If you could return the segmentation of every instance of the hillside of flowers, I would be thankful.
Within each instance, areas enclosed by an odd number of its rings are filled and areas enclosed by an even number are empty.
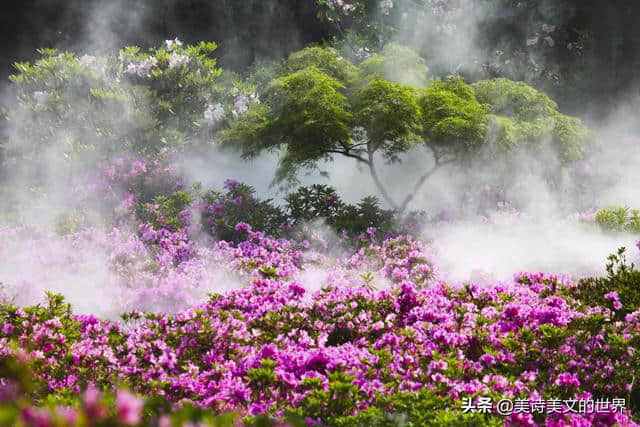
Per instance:
[[[2,423],[22,425],[285,425],[634,425],[640,345],[640,272],[627,262],[623,251],[613,255],[602,278],[578,279],[540,272],[519,273],[510,281],[479,285],[447,283],[433,262],[434,249],[425,241],[412,237],[410,223],[399,230],[379,230],[369,224],[356,234],[328,234],[296,224],[290,213],[255,197],[248,186],[229,179],[221,192],[184,189],[169,167],[133,159],[119,159],[82,184],[114,199],[114,226],[109,230],[81,226],[69,218],[55,233],[28,226],[2,228],[3,256],[29,255],[30,261],[49,264],[49,274],[69,265],[86,269],[87,255],[101,250],[108,254],[108,297],[114,298],[118,313],[76,313],[62,296],[48,292],[39,305],[21,305],[19,300],[48,291],[47,274],[15,287],[6,286],[1,310],[2,402]],[[507,414],[464,410],[465,399],[557,401],[557,407]],[[313,202],[316,216],[337,222],[342,209],[352,209],[328,188],[301,189],[291,203]],[[174,192],[141,209],[134,193],[137,181],[169,186]],[[608,402],[602,411],[577,411],[576,401]],[[252,216],[273,234],[262,232],[246,222]],[[613,404],[624,398],[625,408]]]
[[[637,138],[602,135],[591,119],[572,115],[544,92],[539,79],[514,80],[532,68],[552,80],[534,61],[549,54],[525,57],[520,50],[500,59],[483,73],[449,65],[433,53],[461,41],[471,2],[316,0],[312,9],[336,36],[239,70],[221,66],[215,42],[168,39],[154,46],[80,52],[46,48],[14,66],[0,106],[0,426],[30,427],[103,426],[409,427],[428,426],[640,426],[640,211],[626,202],[637,197]],[[537,18],[530,25],[542,27],[518,49],[548,50],[567,32]],[[427,25],[435,45],[417,50],[398,27],[398,19]],[[541,269],[512,271],[525,258]],[[491,16],[501,15],[499,2],[491,1]],[[581,54],[584,40],[568,49]],[[592,254],[607,252],[594,266]]]

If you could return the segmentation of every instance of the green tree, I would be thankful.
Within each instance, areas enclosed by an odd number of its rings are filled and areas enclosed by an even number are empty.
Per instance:
[[[10,118],[17,120],[32,120],[31,125],[21,129],[16,142],[34,141],[29,147],[37,151],[61,140],[66,141],[68,155],[72,157],[82,151],[91,150],[101,154],[122,153],[123,149],[140,154],[155,154],[164,147],[178,147],[193,139],[193,135],[204,129],[204,113],[208,97],[221,90],[216,86],[221,70],[217,68],[213,53],[217,47],[215,43],[202,42],[192,46],[184,46],[177,41],[167,41],[164,46],[143,53],[139,47],[128,47],[122,50],[119,56],[77,56],[71,53],[47,49],[40,50],[41,57],[36,62],[15,64],[17,73],[10,77],[18,94],[18,104],[12,106]],[[18,151],[26,149],[23,143]]]
[[[380,53],[375,53],[363,61],[360,65],[364,75],[378,74],[389,80],[404,84],[416,86],[425,86],[428,82],[428,76],[429,70],[423,58],[419,56],[416,52],[406,46],[396,43],[389,43],[383,47]]]
[[[333,159],[337,155],[352,158],[369,169],[372,178],[383,197],[394,208],[403,212],[428,178],[444,165],[469,163],[477,159],[507,155],[517,148],[535,148],[549,138],[561,161],[567,163],[582,158],[594,136],[578,119],[562,115],[549,97],[525,84],[503,79],[488,80],[471,85],[459,77],[431,81],[424,87],[419,86],[426,80],[427,64],[405,47],[392,44],[359,64],[349,62],[331,48],[312,47],[290,55],[262,95],[263,103],[252,106],[246,115],[232,123],[221,135],[222,144],[238,148],[246,158],[256,157],[265,150],[282,152],[274,182],[294,181],[300,169],[317,169],[319,162]],[[399,203],[390,196],[376,169],[376,156],[381,155],[388,163],[399,162],[402,155],[421,144],[431,150],[433,166],[419,178],[411,193]],[[393,80],[412,82],[413,87]]]

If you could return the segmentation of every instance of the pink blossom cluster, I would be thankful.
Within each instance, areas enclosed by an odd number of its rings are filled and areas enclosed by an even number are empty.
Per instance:
[[[449,401],[454,412],[462,399],[479,397],[545,399],[626,398],[640,373],[640,312],[616,291],[607,292],[602,305],[588,305],[574,296],[579,284],[568,277],[541,273],[520,273],[510,281],[455,286],[440,277],[431,246],[404,234],[377,241],[374,226],[358,237],[358,249],[330,247],[333,243],[272,237],[241,221],[234,228],[243,237],[237,244],[198,236],[188,209],[179,211],[180,226],[173,228],[137,218],[136,208],[143,199],[148,209],[159,209],[154,197],[183,187],[169,168],[159,161],[116,159],[79,190],[91,188],[125,212],[111,229],[87,228],[61,236],[27,227],[0,229],[0,251],[41,273],[32,284],[39,293],[49,289],[52,271],[77,269],[100,253],[106,274],[91,285],[109,287],[118,312],[126,312],[120,321],[61,310],[52,302],[35,307],[0,305],[0,358],[23,354],[31,361],[36,378],[44,383],[48,394],[58,396],[84,394],[84,409],[102,417],[96,388],[121,384],[142,396],[158,396],[174,409],[190,405],[216,413],[235,411],[245,415],[284,417],[289,410],[315,411],[314,399],[348,385],[350,405],[332,416],[354,416],[367,408],[388,406],[380,396],[404,396],[427,392]],[[505,425],[634,425],[627,413],[555,414],[540,419],[526,413],[505,417]],[[138,424],[143,403],[128,391],[119,391],[114,404],[121,423]],[[51,413],[29,406],[25,414],[32,424]],[[310,425],[331,423],[321,410],[306,418]],[[10,382],[0,382],[0,396],[9,395]],[[238,187],[237,181],[227,181],[226,188]]]
[[[332,10],[338,11],[345,14],[348,14],[356,10],[356,5],[352,4],[347,0],[326,0],[326,5]]]
[[[153,56],[137,62],[129,62],[126,66],[125,72],[129,74],[137,75],[139,77],[151,77],[151,72],[158,64],[158,59]]]
[[[375,404],[377,396],[428,389],[456,400],[474,395],[539,398],[546,396],[572,398],[603,395],[624,397],[628,392],[638,365],[635,347],[640,339],[640,311],[628,315],[624,322],[598,322],[599,316],[610,317],[612,312],[606,307],[585,307],[567,295],[576,286],[569,278],[537,273],[520,273],[513,282],[484,287],[451,288],[444,282],[437,282],[421,244],[405,237],[370,243],[338,267],[345,270],[374,267],[394,284],[380,291],[363,285],[339,286],[330,282],[310,295],[298,278],[308,265],[303,243],[270,238],[240,223],[248,238],[236,246],[222,242],[217,247],[230,269],[246,273],[246,287],[212,295],[209,301],[172,314],[133,312],[126,323],[101,320],[91,315],[77,315],[72,319],[79,327],[77,336],[65,335],[69,327],[58,317],[41,322],[36,315],[19,308],[11,318],[4,318],[0,336],[0,354],[12,353],[11,343],[18,343],[38,364],[37,372],[53,392],[80,392],[88,378],[98,383],[124,382],[143,394],[160,395],[177,406],[188,402],[218,412],[238,410],[251,414],[273,413],[282,415],[282,408],[303,406],[315,384],[327,390],[333,373],[345,373],[357,387],[357,409]],[[274,376],[267,382],[252,379],[257,368],[270,365]],[[571,415],[575,421],[552,420],[550,425],[592,421],[592,415]],[[626,419],[620,414],[610,417],[604,426]],[[618,295],[608,295],[615,308]],[[322,259],[311,255],[312,265]]]

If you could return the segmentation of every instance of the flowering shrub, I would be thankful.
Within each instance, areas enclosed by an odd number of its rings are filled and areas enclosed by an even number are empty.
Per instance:
[[[133,312],[125,314],[122,322],[101,320],[92,315],[74,315],[60,296],[50,295],[44,305],[19,308],[5,303],[0,310],[0,351],[4,364],[23,353],[31,360],[34,375],[44,383],[39,395],[56,399],[81,392],[92,383],[99,389],[120,383],[143,395],[161,396],[170,407],[179,408],[191,404],[217,414],[234,410],[248,416],[265,414],[277,418],[293,415],[328,425],[354,425],[404,417],[421,425],[453,425],[458,416],[484,424],[499,423],[497,416],[461,413],[462,398],[480,396],[539,399],[625,398],[632,409],[637,395],[633,378],[640,374],[637,348],[640,343],[640,318],[631,306],[619,322],[617,302],[627,303],[622,290],[607,289],[603,304],[585,304],[573,296],[581,285],[567,278],[538,273],[522,273],[511,282],[481,288],[473,285],[455,288],[437,280],[427,252],[418,242],[402,237],[367,245],[335,271],[376,271],[371,281],[389,280],[393,285],[381,291],[364,283],[347,286],[328,268],[325,286],[311,293],[296,279],[316,257],[296,250],[296,243],[272,239],[239,225],[249,239],[237,245],[222,243],[219,248],[228,254],[229,267],[245,271],[252,278],[243,289],[211,295],[209,301],[172,314]],[[591,423],[597,420],[605,425],[628,422],[625,414],[539,414],[528,418],[539,423]],[[126,402],[135,399],[121,391],[114,407],[121,413]],[[514,415],[505,421],[516,425],[520,419]]]
[[[628,265],[625,254],[625,249],[621,248],[618,253],[610,256],[606,269],[607,277],[581,279],[572,293],[573,296],[588,305],[603,306],[613,310],[614,316],[617,320],[622,320],[637,309],[640,305],[640,275],[632,263]]]
[[[17,64],[18,73],[12,77],[20,96],[20,109],[12,112],[19,119],[33,111],[33,125],[24,130],[24,139],[37,138],[48,146],[52,143],[52,134],[70,139],[69,156],[77,156],[84,152],[97,150],[102,155],[128,148],[134,152],[156,153],[164,146],[178,146],[183,143],[181,133],[194,131],[193,124],[198,114],[201,119],[205,97],[213,92],[213,82],[219,73],[213,60],[207,58],[216,45],[204,43],[196,47],[180,48],[180,54],[190,61],[176,67],[170,60],[171,55],[177,55],[176,49],[170,54],[165,47],[144,55],[135,47],[124,49],[119,58],[84,56],[79,58],[73,54],[47,50],[41,51],[42,58],[32,64],[27,63]],[[177,117],[181,117],[183,121],[177,122]]]
[[[25,178],[34,185],[47,184],[48,158],[53,155],[62,160],[52,174],[82,174],[98,161],[110,162],[123,155],[137,158],[164,157],[188,147],[210,142],[213,134],[228,119],[237,119],[248,111],[250,105],[260,103],[252,86],[223,76],[213,55],[217,47],[212,41],[188,46],[177,40],[166,40],[163,46],[144,52],[138,47],[128,47],[120,51],[119,55],[93,56],[43,49],[35,62],[16,64],[16,74],[11,77],[17,98],[12,100],[6,117],[13,123],[29,123],[24,126],[14,126],[11,137],[3,147],[3,164],[13,174],[26,174]]]
[[[155,198],[153,203],[147,204],[140,216],[142,220],[146,219],[155,229],[164,228],[175,231],[181,230],[190,225],[191,212],[189,208],[192,202],[192,196],[187,192],[180,190],[174,192],[168,196],[160,195]]]
[[[234,242],[242,240],[246,235],[244,230],[235,226],[240,223],[245,223],[257,230],[261,230],[270,234],[278,235],[286,223],[286,216],[279,207],[272,205],[271,200],[260,200],[255,197],[255,190],[251,187],[233,180],[226,180],[224,184],[225,193],[211,190],[202,195],[201,214],[204,229],[219,240]]]
[[[122,50],[119,56],[119,64],[122,75],[147,96],[148,106],[158,124],[175,135],[165,135],[165,137],[182,138],[181,133],[189,136],[196,131],[194,124],[202,123],[205,118],[205,104],[217,91],[216,83],[222,71],[214,67],[216,63],[213,54],[217,47],[214,42],[201,42],[196,45],[184,47],[178,39],[165,41],[165,45],[144,54],[136,47],[129,47]]]
[[[184,198],[188,195],[180,193],[176,196],[175,192],[182,190],[182,184],[172,167],[162,156],[151,158],[136,156],[120,156],[100,164],[96,169],[79,176],[73,187],[69,203],[85,209],[89,206],[102,206],[106,212],[102,215],[116,223],[135,220],[148,221],[159,221],[161,216],[175,216],[180,212],[173,212],[177,207],[189,205]],[[163,212],[157,212],[161,204]]]
[[[186,403],[182,408],[170,410],[161,399],[138,396],[125,389],[114,391],[107,389],[102,391],[91,384],[79,394],[49,398],[46,405],[41,407],[30,404],[30,398],[43,387],[42,382],[37,378],[32,377],[31,361],[22,353],[16,357],[10,356],[3,358],[0,368],[4,382],[0,404],[0,418],[5,425],[45,426],[99,426],[190,426],[195,422],[203,426],[229,426],[236,425],[240,422],[240,415],[232,413],[217,416],[208,411],[196,408]],[[248,425],[267,425],[274,426],[279,425],[265,417],[255,417],[252,421],[246,420]]]
[[[600,422],[606,425],[627,422],[629,414],[515,414],[504,419],[496,415],[461,412],[464,397],[549,399],[624,398],[632,410],[637,411],[637,347],[640,343],[637,289],[638,272],[619,256],[611,259],[608,278],[578,280],[542,274],[519,274],[512,283],[456,287],[441,281],[429,247],[406,235],[384,238],[369,224],[385,224],[385,211],[374,210],[372,222],[341,201],[330,187],[314,186],[289,196],[286,213],[254,197],[252,189],[232,180],[225,183],[226,193],[204,193],[203,219],[214,218],[213,227],[223,223],[230,239],[213,245],[191,239],[191,197],[163,164],[121,159],[105,169],[106,178],[87,185],[125,200],[131,220],[139,222],[136,235],[117,229],[106,235],[96,230],[69,231],[64,238],[75,250],[62,261],[76,265],[80,256],[100,248],[109,254],[110,279],[121,310],[129,310],[119,322],[72,312],[61,296],[49,295],[46,303],[21,308],[6,301],[0,306],[0,361],[8,367],[16,357],[28,358],[37,386],[21,398],[4,398],[7,415],[28,423],[74,416],[80,426],[86,416],[106,423],[160,425],[166,413],[175,421],[232,422],[232,414],[220,421],[214,416],[235,410],[246,422],[303,422],[333,425],[397,424],[404,420],[420,425],[455,425],[461,419],[484,425],[527,422],[555,424]],[[279,226],[288,217],[300,222],[323,218],[335,228],[351,220],[352,230],[360,234],[355,252],[336,255],[310,249],[309,241],[278,239],[258,230],[255,211]],[[206,303],[203,295],[221,285],[219,270],[226,270],[245,285],[240,289],[213,293]],[[27,239],[28,231],[6,229],[1,235],[7,248]],[[12,396],[16,383],[3,373],[0,396]],[[52,240],[46,235],[29,237],[43,250]],[[95,390],[105,390],[105,403],[93,407],[87,403],[100,401]],[[149,399],[113,387],[118,384]]]
[[[232,242],[239,242],[245,238],[247,229],[236,227],[240,223],[246,224],[254,230],[264,230],[268,234],[274,236],[294,236],[301,240],[310,233],[309,226],[320,221],[327,225],[337,234],[366,239],[367,234],[372,230],[379,239],[410,229],[417,231],[421,225],[420,214],[416,212],[408,214],[401,222],[394,211],[380,208],[377,199],[373,197],[364,198],[356,205],[344,203],[331,186],[319,185],[299,188],[285,197],[285,204],[279,208],[270,200],[259,200],[255,195],[255,190],[251,187],[233,180],[227,180],[224,185],[226,192],[208,191],[201,196],[202,201],[200,205],[202,223],[206,231],[217,239]]]

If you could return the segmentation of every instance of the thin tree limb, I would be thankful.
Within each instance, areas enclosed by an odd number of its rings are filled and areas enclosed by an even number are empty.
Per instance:
[[[350,158],[356,159],[358,161],[365,164],[369,165],[369,161],[358,155],[350,153],[346,151],[336,150],[324,150],[325,153],[336,154],[340,154]]]
[[[413,191],[407,195],[407,196],[400,207],[400,212],[403,212],[407,207],[409,203],[413,200],[415,196],[426,181],[429,178],[439,169],[443,166],[447,164],[453,163],[457,159],[451,159],[441,162],[437,161],[433,168],[431,168],[428,172],[421,176],[415,185]]]
[[[370,147],[368,151],[368,164],[371,175],[378,189],[381,193],[383,197],[390,205],[394,210],[399,210],[397,205],[387,192],[379,178],[376,171],[373,158],[373,152]]]

